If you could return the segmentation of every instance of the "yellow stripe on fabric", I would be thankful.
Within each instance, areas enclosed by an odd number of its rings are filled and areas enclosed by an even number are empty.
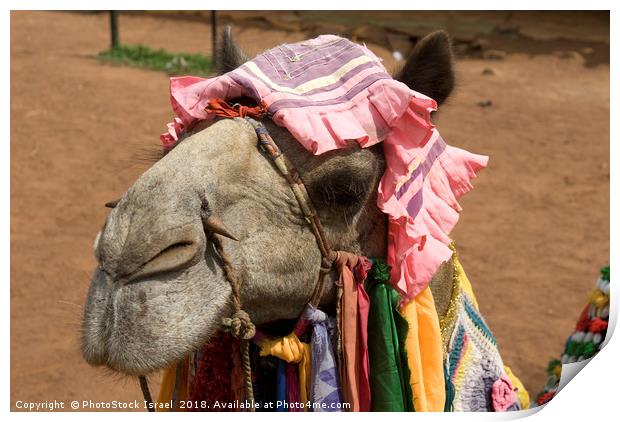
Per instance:
[[[528,392],[519,378],[515,376],[510,367],[504,365],[504,369],[511,382],[513,387],[517,390],[515,391],[519,401],[522,410],[528,409],[530,405],[530,397]]]
[[[414,170],[416,170],[419,166],[421,162],[420,158],[415,158],[407,167],[406,174],[398,179],[395,187],[395,191],[399,191],[402,186],[407,182],[409,181]]]
[[[304,83],[295,88],[292,88],[281,86],[270,80],[254,62],[248,62],[244,65],[255,74],[260,79],[268,85],[274,90],[300,95],[304,94],[318,88],[328,86],[339,81],[341,77],[359,65],[374,61],[371,57],[364,55],[350,61],[338,69],[332,74],[314,79]]]
[[[283,360],[289,363],[298,363],[299,385],[299,392],[300,402],[307,403],[309,399],[311,366],[311,348],[309,344],[301,342],[294,332],[288,335],[280,338],[263,340],[260,344],[260,356],[274,356]]]
[[[471,366],[472,362],[472,352],[473,348],[470,340],[468,339],[467,343],[465,346],[464,344],[465,350],[460,360],[456,375],[455,374],[454,380],[455,394],[459,394],[463,385],[466,374],[470,372],[469,370]]]
[[[443,356],[442,341],[438,317],[430,287],[427,286],[420,294],[400,308],[401,315],[405,318],[409,326],[405,345],[408,366],[410,371],[410,383],[413,393],[413,400],[415,411],[420,412],[424,411],[443,412],[445,403],[445,383],[443,365]]]

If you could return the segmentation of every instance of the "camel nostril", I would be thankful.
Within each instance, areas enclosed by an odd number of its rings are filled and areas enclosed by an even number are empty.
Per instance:
[[[136,271],[128,277],[128,281],[132,282],[141,279],[161,273],[176,271],[189,267],[198,255],[200,249],[199,244],[193,241],[179,241],[168,246],[152,258]]]
[[[192,246],[193,242],[189,241],[182,241],[171,245],[167,247],[152,259],[156,259],[164,255],[170,254],[171,252],[173,253],[185,248],[190,247]]]

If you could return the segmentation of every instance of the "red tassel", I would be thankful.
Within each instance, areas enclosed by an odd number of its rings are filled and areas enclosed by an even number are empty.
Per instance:
[[[576,325],[576,331],[588,331],[590,324],[590,320],[588,314],[589,309],[589,305],[588,304],[582,312]]]
[[[197,406],[187,410],[200,411],[224,411],[228,410],[233,411],[234,409],[213,408],[213,404],[217,401],[221,403],[231,403],[235,401],[235,396],[231,383],[231,375],[234,371],[234,363],[232,357],[235,350],[234,344],[236,340],[226,333],[220,333],[202,348],[195,375],[191,383],[189,400],[195,403],[205,401],[209,408],[204,408]]]

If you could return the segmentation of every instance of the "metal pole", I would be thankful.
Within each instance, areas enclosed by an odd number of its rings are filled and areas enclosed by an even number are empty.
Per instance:
[[[118,47],[119,45],[118,21],[118,11],[110,11],[110,19],[111,41],[111,48],[113,49]]]
[[[212,40],[212,59],[213,67],[217,66],[216,62],[217,52],[217,13],[215,10],[211,11],[211,20],[212,34],[211,32]]]

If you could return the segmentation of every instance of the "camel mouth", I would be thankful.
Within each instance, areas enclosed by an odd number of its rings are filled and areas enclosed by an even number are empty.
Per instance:
[[[93,275],[82,322],[81,351],[84,360],[92,366],[106,367],[114,371],[133,376],[146,375],[168,367],[202,347],[215,333],[219,327],[218,323],[228,310],[231,294],[219,267],[211,268],[202,261],[189,267],[166,273],[158,273],[130,283],[120,283],[100,268],[96,269]]]

